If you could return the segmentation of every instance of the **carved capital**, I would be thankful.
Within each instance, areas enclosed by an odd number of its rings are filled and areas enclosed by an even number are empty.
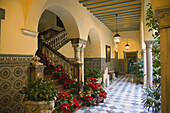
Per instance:
[[[87,41],[83,39],[77,38],[73,39],[70,39],[72,44],[82,44],[86,45],[86,43]]]
[[[161,29],[170,28],[170,6],[166,8],[156,9],[155,12],[155,16],[157,17],[159,24],[159,29]]]
[[[153,40],[146,40],[144,41],[146,45],[146,48],[152,48],[152,46]]]

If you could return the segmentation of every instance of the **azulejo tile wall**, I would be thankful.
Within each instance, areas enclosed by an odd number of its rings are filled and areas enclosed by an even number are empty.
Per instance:
[[[85,64],[85,68],[86,67],[89,69],[93,69],[93,68],[101,70],[102,74],[106,66],[107,67],[109,68],[109,70],[113,70],[114,68],[115,63],[115,59],[111,59],[111,61],[110,62],[106,62],[106,59],[104,58],[85,58],[84,60]]]
[[[32,56],[30,55],[0,55],[0,113],[23,113],[24,111],[23,95],[20,94],[19,91],[27,83],[28,79],[29,71],[28,67],[31,61]]]

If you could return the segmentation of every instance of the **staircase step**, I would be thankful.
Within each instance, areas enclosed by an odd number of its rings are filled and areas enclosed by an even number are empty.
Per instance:
[[[58,90],[63,89],[64,85],[58,84],[57,84],[52,88],[54,88]]]
[[[56,78],[54,76],[50,74],[47,74],[43,77],[53,80]]]

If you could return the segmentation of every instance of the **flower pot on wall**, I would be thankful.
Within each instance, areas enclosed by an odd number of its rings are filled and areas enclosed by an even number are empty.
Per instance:
[[[52,112],[54,109],[54,101],[48,101],[50,102],[44,101],[25,101],[24,104],[25,102],[26,112],[27,113],[52,113]]]

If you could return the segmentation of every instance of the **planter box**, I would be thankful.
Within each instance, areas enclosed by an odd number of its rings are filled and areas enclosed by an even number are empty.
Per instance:
[[[25,103],[25,109],[26,113],[52,113],[52,112],[54,109],[54,103],[55,105],[54,101],[46,102],[48,101],[27,101],[23,102]]]

